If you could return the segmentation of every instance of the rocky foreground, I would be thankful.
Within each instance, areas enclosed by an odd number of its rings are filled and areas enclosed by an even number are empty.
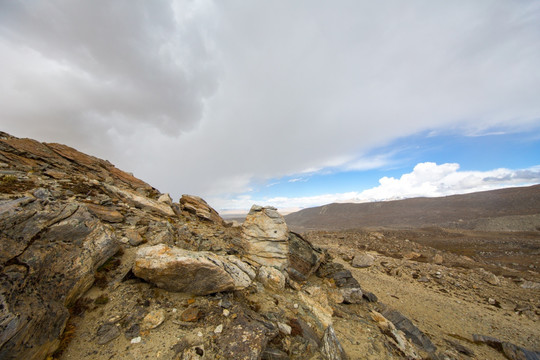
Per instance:
[[[378,271],[391,272],[400,267],[408,280],[425,284],[450,277],[444,265],[445,253],[433,259],[437,268],[431,272],[404,265],[375,252],[366,252],[358,247],[335,247],[341,239],[317,234],[305,236],[290,232],[283,218],[273,207],[253,206],[242,227],[228,225],[202,198],[184,195],[177,203],[142,181],[104,161],[59,144],[47,144],[0,134],[0,359],[318,359],[498,359],[538,359],[538,307],[510,311],[510,316],[523,333],[498,339],[491,333],[460,333],[441,321],[437,332],[409,317],[389,295],[388,287],[408,287],[407,281],[395,281],[396,275],[386,280]],[[538,299],[539,291],[533,277],[528,290],[520,286],[520,295]],[[507,281],[485,270],[480,275],[498,287]],[[441,298],[435,298],[436,304],[443,319],[448,309]],[[504,308],[503,296],[493,296],[491,307]],[[417,299],[430,299],[419,290]],[[459,279],[463,283],[477,272]],[[414,254],[404,264],[415,261]]]

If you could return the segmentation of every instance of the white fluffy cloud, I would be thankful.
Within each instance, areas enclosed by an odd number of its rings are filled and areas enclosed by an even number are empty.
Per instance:
[[[391,177],[384,177],[379,180],[380,185],[376,187],[359,192],[334,193],[305,197],[282,197],[258,199],[247,196],[238,197],[232,200],[225,201],[218,199],[212,199],[218,205],[232,204],[231,209],[243,210],[248,209],[254,203],[276,206],[286,213],[304,208],[339,202],[361,202],[395,200],[416,197],[435,197],[489,190],[507,187],[532,185],[540,182],[540,167],[519,170],[501,169],[486,171],[459,171],[459,164],[453,163],[437,164],[432,162],[418,163],[411,172],[404,174],[398,179]]]

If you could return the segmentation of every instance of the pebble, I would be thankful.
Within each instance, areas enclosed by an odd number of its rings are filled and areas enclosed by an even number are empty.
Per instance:
[[[162,324],[165,319],[165,311],[162,309],[158,309],[160,310],[156,310],[152,311],[146,315],[142,321],[141,326],[144,329],[153,329],[157,327]]]
[[[222,333],[223,329],[223,325],[221,324],[217,326],[214,331],[215,334],[219,334]]]
[[[299,307],[297,303],[296,303],[292,306],[296,309],[298,309],[298,307]]]
[[[286,335],[290,335],[292,331],[292,327],[287,324],[280,322],[278,322],[278,328],[280,332]]]
[[[203,336],[202,332],[199,331],[197,334],[198,337],[202,337]]]
[[[224,309],[223,311],[223,315],[226,317],[228,317],[230,313],[231,312],[227,309]]]
[[[132,339],[131,338],[131,343],[134,344],[140,343],[142,339],[139,335],[138,337],[136,337]]]

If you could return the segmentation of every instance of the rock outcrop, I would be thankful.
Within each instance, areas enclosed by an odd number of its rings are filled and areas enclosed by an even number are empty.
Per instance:
[[[287,271],[289,275],[293,280],[301,282],[306,281],[318,268],[321,263],[324,259],[324,254],[322,250],[314,246],[300,235],[290,231],[288,240],[289,246],[289,250],[288,257],[289,261]]]
[[[289,260],[289,234],[288,229],[283,217],[272,207],[263,207],[254,205],[248,214],[242,226],[242,232],[245,244],[245,249],[248,257],[257,263],[264,266],[271,266],[280,269],[284,269],[288,266]]]
[[[184,292],[199,295],[205,295],[219,292],[243,289],[251,284],[252,279],[244,269],[249,266],[245,264],[238,266],[240,260],[234,258],[234,256],[222,257],[209,252],[200,251],[195,252],[178,248],[172,248],[163,244],[142,248],[138,250],[132,272],[137,276],[155,284],[159,287],[172,291]]]
[[[224,225],[225,222],[213,208],[207,204],[205,200],[197,196],[183,194],[180,200],[181,209],[195,215],[201,219],[209,221],[217,224]]]
[[[93,284],[95,270],[117,251],[119,246],[113,234],[92,215],[84,204],[59,202],[52,198],[41,200],[32,196],[28,196],[19,199],[0,201],[0,283],[0,359],[42,359],[55,350],[59,343],[58,339],[63,331],[69,316],[67,308]]]

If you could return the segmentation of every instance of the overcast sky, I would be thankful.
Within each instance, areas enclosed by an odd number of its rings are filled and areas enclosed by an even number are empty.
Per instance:
[[[0,122],[2,130],[20,137],[63,143],[110,161],[177,199],[182,193],[199,194],[219,210],[248,208],[255,202],[286,208],[312,206],[337,201],[362,201],[417,196],[433,196],[510,186],[540,183],[540,1],[358,1],[219,1],[105,0],[83,1],[67,0],[31,1],[0,0]]]

